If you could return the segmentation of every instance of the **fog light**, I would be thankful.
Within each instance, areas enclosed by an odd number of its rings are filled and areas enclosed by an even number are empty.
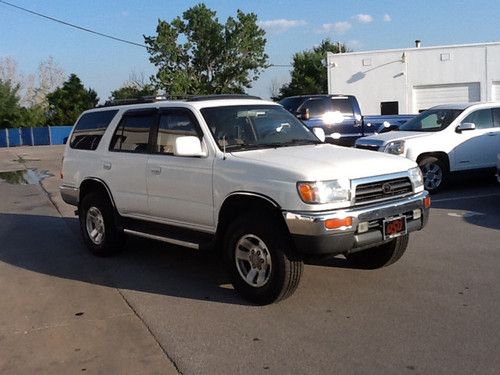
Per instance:
[[[369,223],[367,222],[362,222],[358,224],[358,233],[364,233],[368,231],[369,227]]]
[[[334,218],[336,219],[327,219],[324,223],[325,228],[328,229],[341,229],[352,226],[352,217],[348,217],[346,218],[340,219]]]
[[[420,209],[417,209],[413,210],[413,219],[415,220],[420,218],[421,216],[421,211]]]
[[[430,207],[431,205],[431,200],[430,196],[428,196],[424,198],[423,202],[424,206],[426,209]]]

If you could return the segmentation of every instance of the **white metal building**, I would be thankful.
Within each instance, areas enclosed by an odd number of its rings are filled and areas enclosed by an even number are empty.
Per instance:
[[[437,104],[482,101],[500,101],[500,42],[492,43],[415,48],[335,54],[327,53],[328,77],[328,90],[330,94],[338,93],[355,95],[359,100],[362,112],[366,114],[396,114],[417,113]]]

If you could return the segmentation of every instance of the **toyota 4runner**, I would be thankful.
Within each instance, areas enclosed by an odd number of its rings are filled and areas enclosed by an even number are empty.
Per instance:
[[[221,249],[235,289],[245,298],[257,304],[268,304],[290,296],[298,286],[305,256],[344,254],[349,262],[359,267],[376,268],[388,265],[398,260],[407,248],[409,233],[423,228],[427,222],[430,200],[423,186],[422,175],[416,163],[405,158],[321,143],[322,134],[311,130],[280,105],[247,96],[196,97],[185,101],[168,101],[97,108],[84,112],[75,124],[64,154],[61,194],[65,202],[77,206],[83,240],[92,253],[101,256],[110,255],[121,249],[125,235],[139,236],[197,249],[202,248]]]

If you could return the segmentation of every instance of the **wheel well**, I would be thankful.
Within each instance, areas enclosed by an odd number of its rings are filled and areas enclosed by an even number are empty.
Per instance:
[[[227,198],[224,202],[219,212],[217,230],[217,242],[221,241],[229,224],[234,221],[234,219],[245,212],[258,211],[266,215],[273,215],[280,223],[286,227],[286,224],[280,210],[278,205],[268,198],[255,195],[240,194],[236,194]]]
[[[421,154],[420,154],[416,160],[417,164],[420,164],[421,160],[422,160],[427,157],[434,157],[440,160],[444,163],[445,166],[447,171],[450,171],[450,163],[449,158],[447,153],[443,152],[429,152]]]
[[[100,192],[110,200],[112,206],[115,207],[114,202],[110,193],[108,189],[104,183],[100,181],[92,179],[84,180],[80,186],[79,202],[81,202],[84,196],[91,192]]]

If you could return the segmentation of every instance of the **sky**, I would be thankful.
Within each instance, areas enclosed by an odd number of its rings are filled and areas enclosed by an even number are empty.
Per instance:
[[[294,53],[313,48],[326,38],[344,43],[353,51],[363,51],[413,47],[416,39],[422,40],[422,47],[429,46],[492,42],[500,41],[498,18],[500,14],[500,0],[317,0],[299,1],[277,0],[206,0],[205,5],[216,11],[220,22],[224,23],[229,16],[235,16],[237,9],[256,14],[260,26],[266,30],[266,50],[271,64],[290,66]],[[149,62],[147,49],[96,36],[10,7],[0,2],[0,58],[11,57],[17,61],[21,72],[26,75],[35,73],[40,62],[51,56],[64,70],[67,75],[74,73],[81,78],[85,86],[95,89],[102,101],[106,100],[112,91],[122,86],[132,74],[148,76],[156,74],[156,67]],[[158,18],[168,22],[201,1],[159,0],[44,0],[7,0],[11,3],[83,27],[141,44],[144,42],[143,35],[154,36]],[[266,98],[270,98],[272,86],[280,86],[290,80],[290,67],[270,67],[260,76],[248,93]]]

